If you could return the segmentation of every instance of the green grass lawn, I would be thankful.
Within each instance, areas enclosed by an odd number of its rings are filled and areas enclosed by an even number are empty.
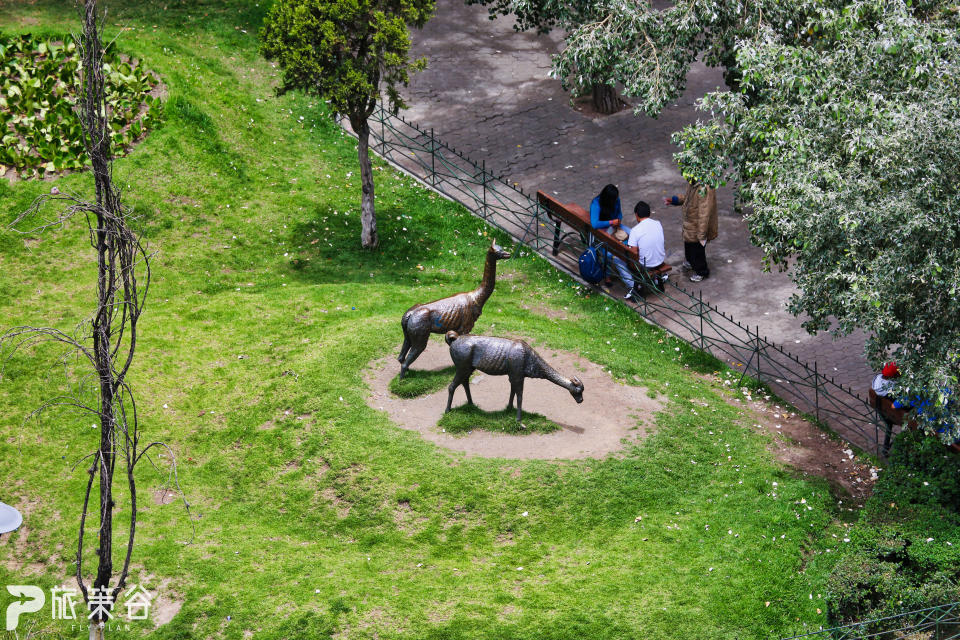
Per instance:
[[[766,638],[823,625],[820,573],[805,573],[804,555],[836,515],[826,484],[797,478],[779,464],[707,375],[715,365],[645,324],[630,310],[603,298],[579,296],[573,282],[522,249],[499,267],[502,278],[474,332],[524,336],[540,347],[574,351],[668,399],[653,436],[607,460],[527,461],[468,458],[437,448],[367,406],[363,370],[369,362],[399,350],[401,313],[410,305],[476,286],[491,232],[468,214],[378,162],[375,176],[382,248],[373,254],[359,249],[359,174],[354,143],[327,120],[315,99],[273,96],[278,72],[257,55],[256,34],[267,3],[217,0],[110,2],[108,37],[126,26],[117,43],[161,75],[168,89],[163,126],[116,166],[116,178],[141,218],[155,255],[154,277],[131,378],[146,439],[167,441],[179,459],[179,475],[195,521],[178,504],[159,505],[151,498],[166,476],[143,466],[134,577],[183,601],[179,614],[153,634],[159,638],[377,638]],[[72,573],[84,471],[74,461],[96,447],[97,432],[85,417],[57,410],[24,424],[23,416],[66,386],[53,349],[22,353],[7,364],[0,387],[0,500],[25,508],[26,528],[0,542],[0,583],[54,586]],[[91,310],[95,268],[82,219],[35,239],[0,232],[0,318],[5,327],[29,322],[70,330]],[[78,28],[71,2],[0,3],[4,32],[64,33]],[[52,183],[0,183],[0,215],[8,222]],[[80,636],[47,612],[34,618],[37,630]],[[89,174],[75,174],[56,181],[61,190],[92,191]],[[143,637],[152,627],[136,622],[114,637]],[[548,318],[526,308],[566,309],[569,320]],[[0,607],[12,599],[0,588]]]

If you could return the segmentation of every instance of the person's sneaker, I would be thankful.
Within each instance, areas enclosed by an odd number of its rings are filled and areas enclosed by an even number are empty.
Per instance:
[[[624,300],[630,301],[635,300],[636,293],[634,289],[630,289],[624,294],[623,299]]]
[[[682,269],[687,270],[691,270],[692,266],[690,262],[686,260],[684,260],[681,266]]]
[[[691,282],[699,282],[703,281],[706,277],[702,275],[698,274],[694,274],[689,278]]]

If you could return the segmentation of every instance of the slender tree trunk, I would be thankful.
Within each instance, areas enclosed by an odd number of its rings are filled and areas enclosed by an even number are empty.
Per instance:
[[[89,623],[89,627],[88,640],[105,640],[105,636],[104,629],[101,628],[98,623],[92,621]]]
[[[113,572],[112,555],[112,511],[114,506],[112,487],[116,455],[114,401],[114,388],[110,325],[114,299],[114,283],[112,275],[110,240],[102,228],[108,224],[98,215],[100,229],[98,233],[98,252],[100,256],[99,310],[94,322],[94,351],[100,382],[100,406],[101,429],[100,454],[100,521],[98,553],[99,562],[96,578],[93,584],[94,589],[107,589]]]
[[[99,497],[98,563],[96,575],[92,585],[94,595],[102,598],[111,593],[110,584],[113,573],[113,511],[115,504],[112,490],[118,443],[116,405],[117,383],[114,370],[113,327],[119,270],[124,267],[118,264],[118,243],[122,242],[120,217],[122,213],[117,191],[112,183],[111,174],[112,153],[109,127],[107,121],[102,62],[103,52],[97,21],[99,17],[96,0],[84,0],[84,34],[82,42],[84,53],[83,106],[82,118],[96,190],[96,203],[103,211],[96,214],[95,245],[98,257],[98,309],[92,321],[95,366],[100,385],[100,441],[98,461]],[[105,633],[98,623],[107,622],[106,614],[97,614],[90,619],[90,638],[101,638]],[[113,609],[111,603],[102,607],[108,611]]]
[[[369,125],[367,119],[361,119],[351,120],[351,125],[358,137],[358,156],[360,168],[362,190],[361,213],[361,243],[364,248],[371,249],[376,248],[379,242],[376,219],[374,185],[371,162],[369,156]]]
[[[620,110],[621,102],[615,87],[604,83],[597,82],[592,84],[592,105],[597,112],[608,115],[615,113]]]

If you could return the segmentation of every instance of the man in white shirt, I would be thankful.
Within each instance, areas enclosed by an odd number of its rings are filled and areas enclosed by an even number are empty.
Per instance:
[[[625,243],[628,247],[636,247],[638,251],[638,263],[648,269],[654,269],[662,265],[665,259],[664,236],[661,223],[650,218],[651,212],[649,205],[645,201],[641,201],[636,204],[634,211],[638,223],[633,226]],[[615,257],[614,263],[621,279],[627,287],[627,292],[624,296],[624,300],[632,300],[637,294],[635,287],[635,279],[624,261]]]

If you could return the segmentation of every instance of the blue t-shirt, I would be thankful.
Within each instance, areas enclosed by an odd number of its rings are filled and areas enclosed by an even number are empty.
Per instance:
[[[600,210],[599,195],[593,199],[590,206],[590,212],[591,226],[595,229],[603,229],[611,226],[609,220],[600,220]],[[615,204],[614,211],[614,219],[622,220],[622,213],[620,199],[618,198]]]

